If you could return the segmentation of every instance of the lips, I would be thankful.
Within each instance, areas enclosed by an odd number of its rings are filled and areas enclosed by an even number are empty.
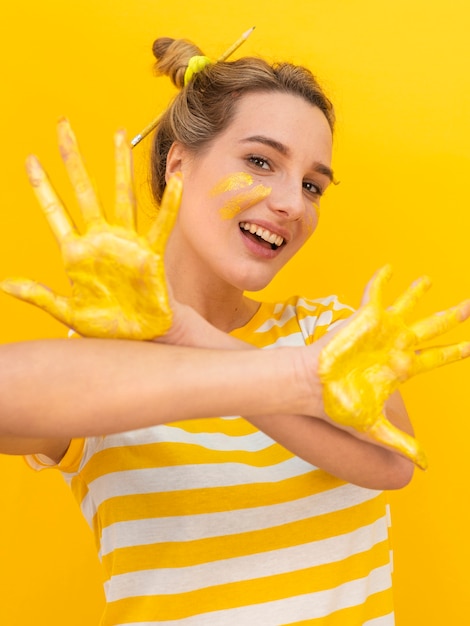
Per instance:
[[[248,222],[240,222],[240,229],[251,235],[255,238],[260,242],[265,242],[271,249],[275,250],[281,246],[285,243],[285,239],[280,235],[269,230],[259,225]]]

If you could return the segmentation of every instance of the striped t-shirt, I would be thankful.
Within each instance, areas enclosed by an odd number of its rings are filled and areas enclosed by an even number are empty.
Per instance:
[[[391,584],[391,556],[389,543],[387,506],[382,492],[353,486],[298,458],[241,417],[229,416],[170,423],[122,434],[73,441],[59,467],[73,491],[88,522],[92,527],[105,573],[106,608],[101,626],[131,625],[202,626],[262,626],[311,624],[315,626],[390,626],[394,624]],[[306,300],[295,297],[281,304],[262,304],[252,321],[232,334],[261,348],[309,344],[323,335],[332,323],[351,314],[335,297],[318,300]],[[47,460],[39,456],[28,459],[38,470],[48,465]]]

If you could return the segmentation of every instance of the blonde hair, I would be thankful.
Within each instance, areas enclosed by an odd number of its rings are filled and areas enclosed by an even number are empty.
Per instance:
[[[333,132],[335,118],[333,105],[324,93],[313,74],[307,68],[289,63],[276,63],[272,65],[258,57],[246,57],[230,62],[216,62],[205,67],[185,86],[184,76],[190,57],[203,54],[199,48],[189,41],[181,39],[159,38],[153,43],[153,52],[156,58],[155,68],[157,75],[167,75],[180,90],[160,119],[157,127],[151,155],[151,181],[153,194],[157,202],[161,201],[165,185],[166,159],[171,145],[176,141],[195,153],[205,148],[222,132],[227,128],[233,119],[238,101],[245,94],[255,92],[282,92],[300,96],[323,112]]]

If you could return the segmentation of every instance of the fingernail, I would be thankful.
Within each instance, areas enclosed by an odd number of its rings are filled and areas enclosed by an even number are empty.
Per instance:
[[[70,123],[67,117],[61,117],[58,119],[57,126],[59,131],[65,131],[70,130]]]
[[[29,155],[26,160],[26,169],[29,180],[32,186],[38,186],[44,179],[44,174],[41,166],[39,161],[35,155]]]
[[[59,137],[59,141],[70,140],[74,140],[75,138],[72,128],[68,119],[63,117],[58,120],[57,129],[58,135]]]
[[[0,282],[0,288],[5,292],[9,294],[14,295],[15,293],[15,284],[11,281],[8,279],[5,280]]]

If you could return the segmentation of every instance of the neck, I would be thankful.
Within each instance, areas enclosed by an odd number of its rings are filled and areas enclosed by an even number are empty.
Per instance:
[[[259,303],[245,296],[243,291],[223,281],[217,277],[206,273],[185,255],[179,255],[167,249],[166,260],[166,272],[175,298],[178,302],[192,307],[213,326],[227,333],[246,324],[253,316],[259,308]]]

